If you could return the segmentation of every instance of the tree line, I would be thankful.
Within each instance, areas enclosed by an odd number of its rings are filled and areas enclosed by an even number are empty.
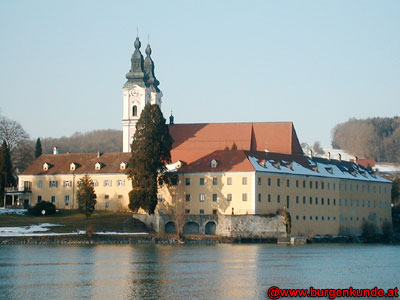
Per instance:
[[[387,162],[396,163],[400,162],[400,118],[396,116],[391,118],[379,118],[357,119],[353,118],[348,120],[347,122],[341,123],[335,126],[332,132],[332,144],[333,148],[343,149],[351,153],[362,157],[375,159],[378,162]]]

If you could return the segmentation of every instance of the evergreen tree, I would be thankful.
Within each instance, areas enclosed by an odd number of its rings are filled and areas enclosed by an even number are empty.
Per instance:
[[[96,199],[97,197],[94,190],[94,185],[92,179],[87,175],[83,176],[78,183],[77,196],[80,212],[86,215],[86,219],[87,218],[94,212],[96,203]]]
[[[170,150],[171,150],[173,141],[170,135],[168,127],[160,109],[158,105],[153,105],[147,104],[142,112],[137,124],[135,133],[131,148],[131,156],[129,164],[128,175],[131,179],[132,183],[132,189],[129,194],[129,208],[135,212],[141,208],[149,214],[153,214],[157,204],[157,193],[158,185],[167,184],[171,184],[175,177],[168,173],[165,165],[171,162]]]
[[[3,197],[4,193],[6,187],[14,186],[16,185],[16,181],[14,176],[13,175],[13,169],[11,159],[10,151],[7,144],[5,140],[3,140],[3,144],[0,148],[0,196]]]
[[[35,158],[37,158],[42,154],[42,150],[41,141],[39,137],[36,142],[35,151]]]

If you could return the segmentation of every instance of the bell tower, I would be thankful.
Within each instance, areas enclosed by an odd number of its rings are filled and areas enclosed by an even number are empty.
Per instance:
[[[135,50],[131,58],[131,69],[126,75],[127,81],[122,88],[123,94],[123,117],[122,121],[123,129],[123,152],[130,152],[130,147],[136,129],[136,125],[144,108],[147,103],[156,104],[161,106],[162,93],[158,87],[159,83],[154,74],[154,63],[151,57],[151,48],[148,44],[145,51],[146,53],[146,59],[144,59],[140,51],[141,43],[138,37],[137,37],[134,43]]]

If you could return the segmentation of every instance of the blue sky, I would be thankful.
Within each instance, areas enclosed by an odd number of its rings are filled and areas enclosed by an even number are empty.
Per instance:
[[[0,0],[0,114],[19,121],[32,138],[68,136],[77,131],[83,132],[95,129],[121,129],[122,107],[122,86],[130,66],[130,60],[138,26],[143,54],[149,35],[155,64],[155,71],[164,95],[162,109],[166,118],[173,108],[176,123],[270,121],[293,121],[301,142],[312,143],[317,140],[328,147],[331,139],[331,130],[335,125],[352,117],[360,118],[399,115],[400,81],[400,1],[65,1],[12,1]]]

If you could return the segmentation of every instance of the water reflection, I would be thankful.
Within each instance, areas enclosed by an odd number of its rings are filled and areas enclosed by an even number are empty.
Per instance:
[[[0,246],[0,290],[1,300],[28,299],[94,299],[98,300],[137,299],[218,299],[266,299],[266,290],[273,284],[284,288],[306,288],[312,285],[318,288],[350,287],[367,288],[378,286],[386,289],[395,287],[400,269],[399,246],[327,245],[310,245],[290,247],[271,245],[185,245],[181,246],[159,245],[101,245],[97,246]]]

